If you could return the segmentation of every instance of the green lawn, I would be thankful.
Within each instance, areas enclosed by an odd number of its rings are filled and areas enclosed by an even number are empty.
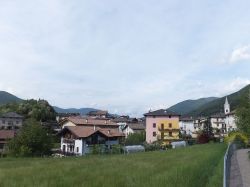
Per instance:
[[[149,186],[154,187],[162,186],[167,187],[173,187],[177,186],[184,187],[222,187],[223,156],[227,146],[223,144],[208,144],[206,145],[198,145],[186,148],[162,152],[149,152],[129,155],[97,156],[93,156],[77,158],[67,158],[59,159],[47,158],[43,159],[39,158],[30,158],[20,159],[10,158],[0,159],[0,186],[15,186],[19,187],[40,186],[82,186],[86,187],[90,186],[97,187],[115,187],[132,186],[136,187],[140,186],[145,187]]]

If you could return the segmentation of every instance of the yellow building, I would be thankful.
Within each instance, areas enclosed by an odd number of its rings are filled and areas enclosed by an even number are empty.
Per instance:
[[[146,140],[148,143],[152,143],[156,141],[162,141],[164,145],[165,144],[169,144],[173,141],[179,140],[179,131],[180,133],[179,121],[180,115],[177,114],[167,110],[161,109],[163,110],[159,110],[145,114],[144,114],[146,118]]]

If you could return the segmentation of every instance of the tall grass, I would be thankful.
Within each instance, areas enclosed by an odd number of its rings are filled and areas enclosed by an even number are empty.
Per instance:
[[[23,186],[27,187],[32,186],[82,186],[86,187],[90,186],[97,187],[123,187],[127,186],[136,187],[140,186],[145,187],[156,187],[160,186],[169,187],[198,187],[209,186],[217,187],[221,186],[222,179],[223,157],[226,147],[224,144],[208,144],[206,145],[198,145],[182,149],[172,150],[165,152],[150,152],[127,155],[101,156],[91,156],[79,158],[65,158],[61,159],[45,158],[34,158],[16,159],[12,158],[0,159],[0,186]]]

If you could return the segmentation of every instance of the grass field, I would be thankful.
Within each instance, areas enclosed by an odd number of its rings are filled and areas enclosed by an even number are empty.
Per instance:
[[[47,158],[43,159],[39,158],[28,158],[20,159],[10,158],[0,159],[0,187],[15,186],[19,187],[40,186],[70,186],[116,187],[131,186],[136,187],[140,186],[145,187],[156,187],[161,186],[168,187],[222,187],[223,159],[224,153],[226,149],[226,145],[222,144],[208,144],[206,145],[198,145],[182,149],[172,150],[165,152],[149,152],[130,155],[97,156],[93,156],[78,158],[65,158],[59,159]]]

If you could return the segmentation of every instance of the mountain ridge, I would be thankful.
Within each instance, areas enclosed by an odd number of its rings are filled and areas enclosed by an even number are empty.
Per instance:
[[[184,115],[196,109],[197,109],[203,105],[208,103],[216,99],[219,99],[216,97],[206,97],[208,98],[191,99],[185,100],[174,105],[168,108],[168,110],[178,113],[182,115]]]
[[[5,91],[0,91],[0,105],[2,105],[15,102],[20,102],[23,100],[18,97]]]

